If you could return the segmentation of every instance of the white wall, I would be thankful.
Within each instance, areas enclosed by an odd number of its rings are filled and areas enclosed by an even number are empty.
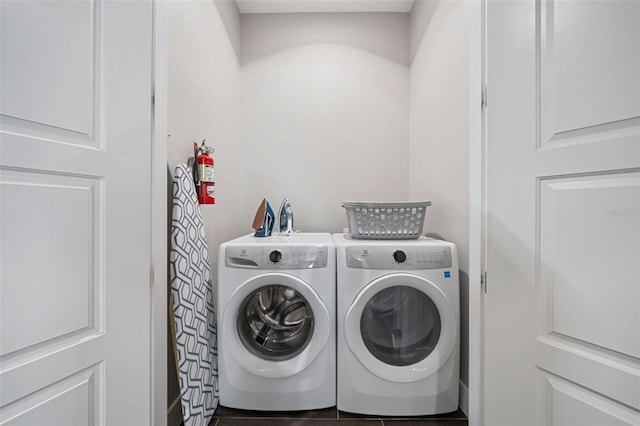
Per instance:
[[[172,172],[176,164],[186,162],[188,157],[193,155],[193,143],[206,139],[215,149],[217,188],[215,206],[202,206],[202,210],[212,263],[216,267],[217,246],[222,242],[236,236],[245,231],[244,223],[238,219],[242,204],[242,188],[239,182],[243,182],[242,159],[238,153],[241,105],[240,65],[234,47],[222,21],[219,11],[213,1],[185,1],[173,0],[168,2],[169,35],[168,40],[168,142],[168,162]],[[169,405],[173,404],[179,393],[175,369],[169,363]],[[177,408],[169,413],[169,425],[175,424],[175,416],[180,416],[179,402]],[[227,8],[227,20],[234,12]],[[173,352],[168,355],[173,361]]]
[[[240,57],[241,51],[241,29],[240,31],[241,22],[240,13],[235,0],[208,0],[213,1],[217,8],[222,21],[226,28],[229,40],[235,51],[237,57]]]
[[[216,163],[216,204],[203,206],[201,210],[203,214],[212,261],[215,265],[218,244],[244,232],[244,227],[238,223],[238,216],[241,206],[244,161],[239,154],[241,117],[241,86],[239,61],[216,6],[213,1],[170,1],[169,6],[169,105],[168,110],[169,144],[168,161],[171,168],[193,156],[193,142],[201,142],[203,138],[215,149],[214,156]]]
[[[242,143],[238,153],[242,156],[244,175],[238,186],[244,204],[235,221],[248,225],[261,198],[266,197],[276,211],[282,198],[288,195],[294,208],[295,227],[304,231],[340,231],[347,225],[341,202],[347,200],[408,200],[408,95],[408,14],[356,14],[345,15],[327,14],[259,15],[243,15],[242,20],[243,84]]]
[[[381,57],[408,67],[409,63],[409,15],[404,13],[297,13],[295,14],[246,14],[241,16],[242,63],[246,64],[279,51],[302,46],[307,46],[319,43],[330,43],[348,46],[369,52]]]
[[[410,72],[410,162],[409,195],[411,199],[429,198],[433,203],[427,213],[426,232],[436,234],[457,244],[461,273],[461,381],[468,386],[468,335],[469,229],[469,130],[470,90],[469,86],[470,62],[469,29],[471,16],[469,3],[460,1],[443,1],[435,2],[418,0],[412,11],[412,45],[415,51]]]
[[[241,19],[242,66],[236,57],[233,15],[222,14],[231,35],[226,35],[220,13],[207,1],[170,1],[169,132],[169,163],[171,167],[191,156],[191,143],[206,138],[215,148],[217,205],[202,207],[213,260],[220,242],[252,231],[250,224],[260,201],[266,197],[276,211],[283,196],[288,196],[293,204],[296,228],[306,231],[341,231],[346,224],[342,200],[408,200],[408,14],[349,14],[243,15]]]

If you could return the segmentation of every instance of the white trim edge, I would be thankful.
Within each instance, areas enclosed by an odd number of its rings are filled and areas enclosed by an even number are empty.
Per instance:
[[[486,0],[469,0],[468,5],[470,14],[469,19],[469,91],[470,106],[469,127],[469,211],[469,307],[468,322],[469,332],[468,377],[465,388],[461,385],[460,405],[467,415],[469,426],[479,426],[483,424],[483,362],[483,326],[484,322],[483,305],[483,293],[481,279],[484,269],[483,235],[484,181],[484,120],[486,109],[482,109],[482,89],[484,85],[484,20],[483,13]]]
[[[459,406],[460,408],[465,414],[468,418],[469,398],[469,391],[466,385],[461,381],[459,383]]]
[[[153,17],[152,40],[152,51],[153,60],[152,81],[153,98],[148,101],[153,102],[151,154],[150,162],[151,176],[151,210],[150,214],[151,228],[151,280],[150,284],[151,300],[151,349],[150,353],[151,367],[150,395],[151,399],[151,424],[155,426],[166,426],[167,388],[167,294],[167,260],[167,219],[166,214],[167,196],[166,175],[167,153],[167,99],[168,9],[167,0],[152,0]]]

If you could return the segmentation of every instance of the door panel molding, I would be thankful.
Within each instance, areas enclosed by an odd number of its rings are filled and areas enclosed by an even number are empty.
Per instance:
[[[47,424],[52,418],[52,412],[62,412],[67,413],[66,424],[88,424],[95,425],[104,424],[104,369],[101,362],[84,370],[80,371],[16,400],[0,409],[0,418],[7,423],[16,421],[26,424]],[[78,413],[75,407],[84,407],[85,411]]]
[[[1,322],[0,358],[2,371],[9,367],[6,363],[17,357],[22,362],[57,351],[80,340],[101,335],[104,331],[103,309],[104,301],[104,241],[103,230],[104,178],[59,173],[53,174],[38,171],[0,167],[0,185],[2,192],[2,202],[12,206],[1,214],[3,234],[2,255]],[[28,233],[21,227],[12,226],[22,220],[29,220],[31,225]],[[32,268],[24,268],[23,259],[31,259]],[[47,215],[41,215],[42,205],[46,205]]]
[[[544,0],[536,3],[536,90],[538,102],[538,150],[578,144],[629,140],[640,135],[640,100],[638,94],[631,91],[619,90],[626,84],[630,86],[640,73],[640,53],[629,59],[629,37],[634,35],[625,33],[640,26],[640,5],[635,2],[617,3],[593,1],[577,7],[569,2],[553,0]],[[590,48],[577,50],[570,47],[579,39],[586,40]],[[598,43],[597,36],[604,34],[612,40],[608,44]],[[615,32],[605,24],[623,21],[629,26],[618,25]],[[615,19],[593,21],[596,12]],[[585,22],[578,25],[574,14],[579,14]],[[617,66],[618,63],[625,63],[624,67]]]
[[[539,335],[554,333],[568,336],[586,343],[640,360],[640,336],[637,332],[640,321],[640,271],[637,267],[637,260],[640,256],[640,212],[637,207],[640,203],[640,168],[632,171],[598,174],[563,175],[550,178],[538,178],[536,232],[536,286],[538,295]]]
[[[102,149],[104,142],[103,116],[104,112],[104,47],[105,43],[104,4],[102,0],[88,2],[40,3],[38,8],[49,8],[42,13],[48,15],[48,19],[33,19],[29,8],[7,2],[2,4],[2,13],[8,13],[15,17],[13,21],[22,25],[28,22],[28,27],[17,30],[3,23],[2,36],[11,37],[11,43],[3,44],[2,54],[3,68],[3,83],[1,87],[0,122],[3,132],[48,141],[58,140],[65,143]],[[72,29],[67,23],[71,18],[75,24]]]
[[[640,424],[640,413],[604,396],[539,368],[538,373],[539,388],[541,393],[540,400],[540,424],[553,425],[581,424],[585,426],[614,425],[635,425]]]

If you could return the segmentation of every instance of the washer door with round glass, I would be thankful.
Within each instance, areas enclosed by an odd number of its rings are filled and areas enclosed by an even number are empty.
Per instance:
[[[304,281],[291,275],[278,273],[269,273],[252,278],[240,286],[233,294],[224,309],[223,320],[227,338],[225,342],[235,360],[247,370],[259,376],[270,378],[281,378],[296,374],[311,364],[328,343],[331,324],[329,313],[316,292]]]
[[[400,273],[381,277],[371,282],[358,293],[345,318],[345,337],[351,351],[371,373],[385,380],[395,382],[410,382],[422,379],[437,371],[447,360],[452,352],[457,337],[457,323],[455,311],[444,293],[430,281],[414,275]]]

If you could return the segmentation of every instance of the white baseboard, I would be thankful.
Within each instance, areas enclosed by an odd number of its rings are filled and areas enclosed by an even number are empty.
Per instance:
[[[179,426],[183,420],[182,414],[182,410],[180,396],[179,394],[176,399],[171,403],[168,409],[167,416],[167,426]]]
[[[459,383],[459,405],[462,411],[468,416],[469,394],[469,392],[467,387],[461,380]]]

